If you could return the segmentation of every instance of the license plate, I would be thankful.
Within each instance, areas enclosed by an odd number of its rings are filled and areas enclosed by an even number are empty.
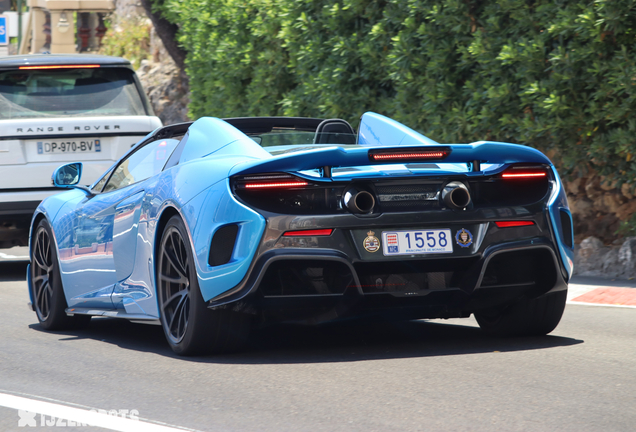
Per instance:
[[[70,153],[101,152],[101,139],[86,139],[84,140],[73,140],[39,141],[37,143],[37,154],[53,154]]]
[[[385,256],[396,255],[426,254],[441,253],[453,253],[451,229],[434,229],[432,230],[391,231],[386,231],[382,233],[383,241],[383,252]]]

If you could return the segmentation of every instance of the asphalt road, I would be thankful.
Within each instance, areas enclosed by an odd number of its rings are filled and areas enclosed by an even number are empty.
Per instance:
[[[161,327],[95,318],[88,330],[50,333],[41,329],[33,312],[28,309],[24,262],[0,263],[0,401],[13,400],[50,403],[57,410],[71,409],[136,410],[141,421],[138,428],[118,430],[150,430],[159,423],[202,431],[554,431],[634,431],[636,423],[636,309],[569,305],[559,326],[550,336],[520,339],[497,339],[483,336],[472,319],[349,327],[311,328],[281,326],[256,332],[247,351],[230,355],[195,358],[176,358],[165,342]],[[103,430],[88,426],[45,426],[53,418],[39,415],[32,418],[36,427],[20,427],[17,409],[0,406],[0,431],[51,430]]]

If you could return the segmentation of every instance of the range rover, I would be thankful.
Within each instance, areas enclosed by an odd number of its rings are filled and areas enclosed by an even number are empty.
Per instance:
[[[27,245],[29,224],[35,209],[43,199],[60,191],[51,184],[52,173],[59,166],[70,161],[82,161],[84,166],[83,181],[88,184],[93,182],[138,141],[161,125],[160,119],[155,116],[130,62],[122,58],[92,55],[23,55],[0,58],[0,248]]]

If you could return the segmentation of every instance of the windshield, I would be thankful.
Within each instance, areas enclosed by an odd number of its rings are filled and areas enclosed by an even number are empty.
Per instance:
[[[0,71],[0,119],[22,118],[94,116],[146,115],[141,97],[134,82],[133,72],[126,68],[80,68],[74,69],[25,70]]]

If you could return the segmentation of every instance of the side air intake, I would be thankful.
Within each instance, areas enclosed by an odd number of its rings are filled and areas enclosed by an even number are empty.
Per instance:
[[[573,248],[573,240],[572,223],[571,216],[566,211],[560,210],[559,215],[560,213],[560,218],[562,230],[563,241],[569,248]]]
[[[238,232],[238,225],[234,224],[226,225],[218,229],[213,236],[211,243],[208,262],[210,266],[217,266],[227,264],[230,260],[232,256]]]

